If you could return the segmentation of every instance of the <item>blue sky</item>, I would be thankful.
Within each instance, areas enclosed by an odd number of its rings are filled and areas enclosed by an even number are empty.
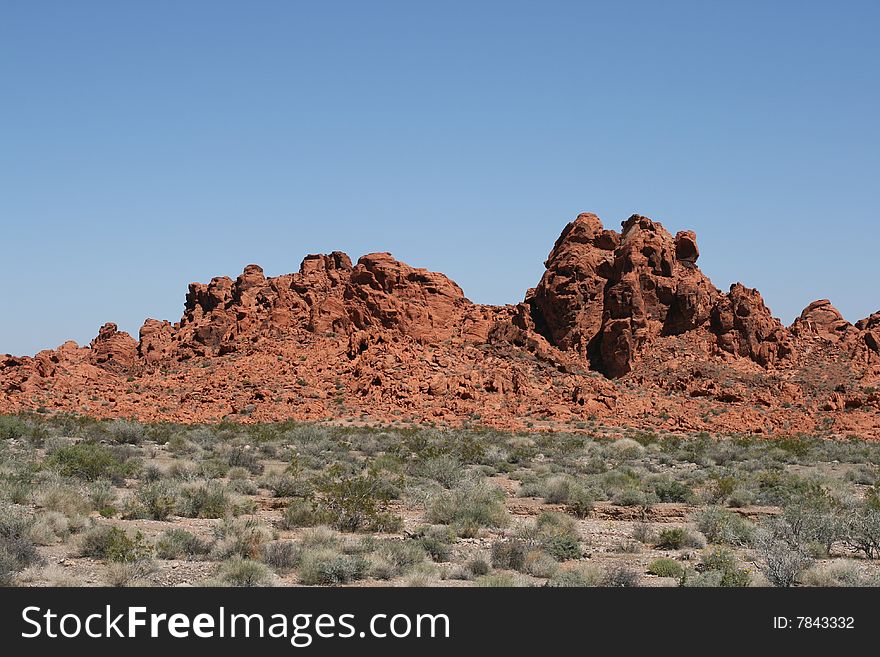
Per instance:
[[[542,262],[565,223],[582,211],[594,211],[615,228],[631,213],[650,215],[674,231],[690,227],[698,233],[702,268],[722,290],[737,280],[761,290],[770,308],[787,323],[813,299],[829,297],[852,322],[880,308],[877,222],[880,163],[880,40],[876,39],[880,2],[353,2],[321,1],[55,2],[37,1],[0,3],[0,271],[3,277],[0,353],[32,353],[71,338],[86,344],[108,320],[135,334],[146,316],[179,320],[187,282],[237,274],[252,261],[273,275],[295,271],[305,253],[345,249],[353,258],[376,249],[449,275],[478,303],[516,303],[543,272]]]

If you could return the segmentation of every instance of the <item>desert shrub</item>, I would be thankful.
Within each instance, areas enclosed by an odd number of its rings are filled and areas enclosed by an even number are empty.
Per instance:
[[[490,588],[503,588],[520,587],[525,585],[521,577],[509,572],[500,572],[483,575],[476,578],[473,584],[475,587]]]
[[[869,584],[860,574],[858,569],[850,562],[835,562],[833,563],[819,563],[804,572],[801,578],[804,585],[815,587],[853,587],[864,586]]]
[[[424,562],[427,555],[421,546],[416,541],[384,540],[379,542],[372,554],[373,560],[373,571],[381,574],[380,579],[389,579],[403,574],[415,566]]]
[[[271,571],[266,565],[249,559],[245,559],[236,556],[231,558],[220,565],[216,577],[217,581],[222,585],[234,587],[260,587],[271,586],[273,582],[273,576]]]
[[[159,537],[156,543],[156,553],[159,558],[166,559],[192,558],[207,555],[210,551],[210,544],[191,533],[181,528],[171,528],[163,532]]]
[[[487,574],[490,570],[490,565],[484,558],[477,556],[468,560],[466,567],[473,577],[479,577]]]
[[[341,476],[330,478],[321,485],[320,489],[323,494],[320,504],[322,510],[332,526],[341,531],[356,531],[364,529],[376,532],[393,532],[400,528],[402,520],[387,510],[390,496],[384,482],[375,473],[366,473],[356,476]]]
[[[602,585],[608,587],[639,587],[640,579],[639,573],[632,569],[625,566],[613,566],[606,571],[602,579]]]
[[[509,520],[503,503],[504,493],[480,480],[467,480],[453,490],[441,492],[428,502],[426,510],[427,519],[432,523],[452,525],[459,536],[475,536],[480,528],[504,526]]]
[[[630,460],[640,458],[645,452],[645,448],[642,444],[635,440],[630,438],[621,438],[611,442],[610,447],[611,454],[622,460]]]
[[[30,536],[33,520],[8,507],[2,507],[0,511],[0,586],[6,586],[13,583],[18,573],[28,567],[41,561],[35,545]]]
[[[431,558],[434,562],[445,562],[449,560],[451,552],[451,544],[455,538],[455,534],[447,527],[440,525],[425,528],[418,533],[416,539],[419,544],[422,548]]]
[[[866,558],[871,559],[880,558],[880,510],[867,506],[851,512],[845,525],[844,536],[844,541],[848,546],[865,554]]]
[[[667,558],[657,558],[648,565],[647,573],[661,577],[669,577],[680,578],[684,573],[684,568],[680,563],[673,559]]]
[[[729,549],[717,548],[708,552],[702,556],[700,568],[704,574],[713,573],[705,579],[703,585],[712,585],[718,587],[744,587],[749,585],[751,578],[749,571],[738,567],[735,555]]]
[[[614,492],[610,497],[611,501],[615,504],[621,506],[649,506],[651,500],[644,491],[637,488],[622,488]]]
[[[262,545],[261,550],[261,560],[268,565],[277,570],[289,570],[294,568],[298,565],[302,555],[302,549],[299,543],[288,540],[273,540]]]
[[[439,455],[425,460],[420,463],[417,471],[420,476],[436,481],[441,484],[444,488],[452,488],[460,482],[463,476],[464,472],[462,464],[457,459],[447,455]]]
[[[229,468],[241,467],[247,469],[250,473],[260,475],[263,471],[264,467],[260,460],[260,455],[257,450],[251,448],[250,445],[231,445],[225,449],[225,462]]]
[[[131,444],[136,445],[142,443],[146,435],[145,427],[141,424],[133,420],[115,419],[106,425],[107,433],[114,442],[122,444]]]
[[[89,503],[92,509],[96,510],[103,515],[110,515],[115,512],[116,494],[112,482],[107,479],[99,479],[89,483],[87,491]]]
[[[141,560],[130,562],[112,562],[108,564],[103,578],[109,587],[126,587],[146,585],[145,578],[155,570],[155,565],[150,559],[141,559]]]
[[[539,549],[531,549],[525,556],[521,571],[525,573],[533,576],[547,579],[553,577],[558,571],[560,566],[558,560],[543,550]]]
[[[304,550],[297,573],[300,583],[307,585],[325,585],[344,584],[361,579],[366,575],[368,564],[363,556],[343,554],[332,549]]]
[[[0,440],[9,440],[23,437],[28,434],[29,427],[27,422],[20,417],[7,415],[0,415]]]
[[[288,504],[282,513],[280,525],[283,529],[290,529],[302,527],[311,527],[322,523],[326,520],[321,511],[311,500],[303,498],[294,498]]]
[[[60,447],[49,455],[46,459],[46,465],[58,471],[61,475],[89,481],[105,478],[118,482],[136,472],[136,464],[132,461],[121,458],[114,450],[96,443],[79,443]]]
[[[686,547],[697,548],[702,547],[702,542],[700,539],[685,528],[677,527],[673,528],[666,528],[661,531],[659,535],[655,546],[659,549],[664,550],[678,550]]]
[[[661,476],[655,478],[650,482],[656,496],[660,502],[677,502],[691,504],[696,503],[696,496],[691,488],[682,483],[667,476]]]
[[[216,541],[212,549],[212,556],[222,559],[234,556],[255,559],[260,555],[260,551],[263,544],[275,538],[271,530],[255,518],[225,518],[215,529],[215,535]]]
[[[652,527],[649,523],[639,522],[633,528],[631,536],[635,540],[643,544],[651,544],[655,542],[656,536]]]
[[[66,515],[57,511],[46,511],[36,516],[29,531],[29,535],[36,544],[45,546],[53,544],[60,539],[63,540],[67,538],[71,531],[71,525],[70,521]]]
[[[525,563],[526,556],[530,549],[529,542],[519,539],[496,541],[492,544],[491,553],[492,566],[496,568],[516,570],[522,570]]]
[[[106,525],[98,525],[87,531],[82,537],[80,545],[80,555],[103,559],[112,562],[133,562],[148,558],[151,551],[142,534],[138,531],[132,536],[118,527]]]
[[[600,586],[603,581],[603,573],[597,568],[593,566],[579,564],[573,567],[562,567],[551,577],[545,585],[551,587],[591,587]]]
[[[177,505],[177,489],[169,482],[158,481],[139,485],[135,498],[138,503],[144,510],[146,517],[155,520],[165,520],[175,512]]]
[[[223,485],[215,481],[201,484],[186,486],[181,490],[178,504],[180,515],[193,518],[222,518],[234,510],[233,500]]]
[[[554,504],[563,504],[567,502],[569,498],[571,488],[575,482],[573,478],[567,475],[557,475],[547,479],[543,485],[541,494],[547,503]]]
[[[776,587],[788,587],[795,583],[800,574],[812,564],[813,560],[806,550],[800,546],[792,544],[785,534],[771,523],[757,531],[754,540],[754,544],[758,557],[758,567],[762,574]]]
[[[753,525],[739,515],[717,506],[710,506],[697,513],[695,517],[697,527],[710,543],[737,546],[746,546],[751,543],[754,532]]]
[[[559,561],[579,558],[581,554],[580,540],[574,520],[569,516],[559,513],[543,512],[535,519],[534,536],[545,551]]]
[[[84,494],[76,487],[63,484],[49,484],[43,487],[37,498],[40,507],[50,511],[56,511],[63,514],[70,519],[88,514],[91,509],[91,504]]]
[[[262,485],[271,491],[275,497],[296,497],[305,498],[310,496],[312,492],[312,485],[306,480],[292,475],[288,473],[281,473],[267,476],[263,478]]]

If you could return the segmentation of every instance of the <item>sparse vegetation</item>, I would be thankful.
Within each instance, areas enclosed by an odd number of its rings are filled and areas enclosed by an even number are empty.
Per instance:
[[[163,583],[235,585],[355,585],[364,581],[435,587],[451,581],[478,586],[636,586],[642,583],[689,586],[865,586],[880,582],[880,445],[852,440],[826,441],[801,436],[775,440],[641,432],[607,428],[591,420],[573,433],[505,433],[484,429],[368,427],[286,423],[242,425],[226,422],[211,426],[145,425],[132,420],[105,421],[48,415],[0,416],[0,584],[99,583],[117,586]],[[54,560],[64,554],[64,569]]]

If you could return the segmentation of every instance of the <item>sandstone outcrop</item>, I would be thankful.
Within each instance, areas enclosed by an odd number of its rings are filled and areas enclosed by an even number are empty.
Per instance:
[[[880,312],[852,325],[826,299],[811,303],[789,329],[774,317],[757,291],[736,283],[724,294],[699,270],[697,236],[687,229],[672,234],[658,221],[634,214],[617,231],[606,229],[595,214],[582,214],[566,226],[547,257],[543,276],[518,305],[492,306],[471,303],[458,285],[442,274],[409,266],[387,253],[366,254],[355,263],[343,252],[307,255],[295,273],[268,277],[259,265],[248,265],[239,276],[189,284],[180,321],[146,319],[136,340],[108,322],[86,348],[69,342],[31,357],[0,357],[0,412],[36,409],[190,422],[237,418],[241,421],[346,418],[350,421],[468,422],[517,429],[589,426],[590,422],[647,426],[675,431],[708,430],[766,433],[815,430],[880,437]]]

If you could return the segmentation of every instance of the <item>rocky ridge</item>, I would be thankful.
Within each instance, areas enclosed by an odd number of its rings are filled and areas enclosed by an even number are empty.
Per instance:
[[[565,227],[546,260],[544,276],[519,305],[474,305],[446,275],[405,265],[387,253],[366,254],[354,264],[344,252],[306,256],[297,273],[268,278],[258,265],[249,265],[235,280],[225,276],[189,286],[181,321],[146,319],[136,339],[108,322],[86,348],[71,342],[31,357],[0,356],[0,412],[34,409],[191,422],[232,418],[243,421],[280,419],[473,423],[505,428],[582,428],[593,421],[681,431],[710,430],[765,433],[809,431],[880,439],[880,312],[850,325],[826,299],[811,303],[789,328],[773,317],[758,291],[736,283],[726,292],[719,291],[696,265],[700,254],[693,231],[668,232],[660,223],[636,214],[623,222],[620,232],[606,229],[596,215],[583,213]]]

